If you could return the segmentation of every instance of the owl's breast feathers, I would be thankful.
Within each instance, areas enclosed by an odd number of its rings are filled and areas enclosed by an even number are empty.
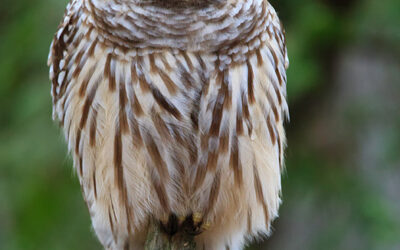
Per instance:
[[[286,69],[288,65],[284,33],[277,15],[269,3],[261,0],[250,0],[188,8],[167,8],[150,4],[134,5],[132,1],[73,0],[69,3],[63,20],[54,38],[49,56],[50,76],[52,81],[53,115],[63,127],[95,229],[103,245],[114,245],[118,250],[121,235],[133,235],[146,225],[149,215],[164,220],[172,213],[181,216],[200,213],[212,227],[199,237],[200,241],[217,249],[218,244],[243,244],[244,237],[268,232],[271,220],[276,217],[279,204],[280,179],[285,143],[283,120],[289,114],[286,100]],[[206,235],[213,235],[215,242],[208,240]],[[221,227],[232,227],[221,232]]]

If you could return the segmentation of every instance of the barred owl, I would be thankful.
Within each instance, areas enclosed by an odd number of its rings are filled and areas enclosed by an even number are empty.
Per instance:
[[[272,6],[265,0],[71,0],[52,43],[49,56],[50,76],[52,83],[53,119],[58,120],[64,132],[96,235],[106,249],[142,249],[149,220],[154,218],[164,225],[172,222],[181,225],[183,221],[191,221],[197,249],[242,249],[247,240],[269,234],[272,220],[277,217],[281,190],[281,174],[286,140],[283,123],[288,114],[286,98],[286,71],[288,64],[284,30]]]

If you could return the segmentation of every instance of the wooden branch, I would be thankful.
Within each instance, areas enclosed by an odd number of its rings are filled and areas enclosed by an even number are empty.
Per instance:
[[[168,235],[163,232],[158,221],[152,220],[150,223],[147,235],[145,246],[145,250],[196,250],[196,245],[193,236],[184,232],[179,232],[172,236],[172,237]]]

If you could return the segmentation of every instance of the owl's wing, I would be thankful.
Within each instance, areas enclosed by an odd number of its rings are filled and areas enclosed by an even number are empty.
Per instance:
[[[284,30],[276,13],[270,4],[266,3],[264,11],[265,15],[263,30],[255,36],[241,38],[239,43],[217,51],[217,59],[215,60],[214,73],[202,94],[202,99],[200,111],[200,129],[206,134],[202,138],[202,151],[207,153],[203,158],[207,162],[200,165],[195,183],[202,182],[207,171],[201,171],[203,165],[208,169],[208,165],[215,165],[224,152],[229,152],[232,159],[230,160],[234,167],[236,178],[242,175],[239,171],[240,159],[237,145],[239,137],[257,139],[270,137],[270,144],[276,147],[279,160],[279,166],[283,166],[283,150],[285,142],[285,134],[283,128],[283,122],[289,115],[286,99],[286,70],[289,65]],[[263,131],[268,131],[265,135]]]
[[[48,64],[50,68],[50,79],[52,83],[51,93],[53,100],[53,119],[58,118],[61,123],[63,123],[62,110],[65,103],[59,103],[60,98],[64,95],[74,75],[78,74],[76,65],[73,65],[74,61],[80,55],[75,55],[70,51],[74,50],[85,34],[80,29],[82,19],[81,18],[83,12],[81,7],[82,2],[78,0],[71,0],[67,6],[64,15],[63,20],[60,24],[51,44],[48,60]]]
[[[115,230],[118,225],[125,229],[140,228],[141,223],[147,223],[147,215],[152,214],[159,218],[165,218],[172,211],[186,215],[188,207],[182,200],[188,200],[187,195],[190,175],[188,168],[192,171],[197,160],[199,98],[203,83],[207,81],[211,64],[207,53],[204,58],[198,53],[188,53],[171,49],[155,52],[137,48],[123,49],[118,44],[106,43],[102,38],[99,31],[87,21],[92,18],[82,6],[82,1],[74,0],[68,5],[65,16],[53,40],[49,57],[50,77],[52,81],[53,118],[59,120],[66,137],[89,209],[93,211],[92,218],[96,232]],[[104,217],[109,219],[109,225],[105,230],[103,225]],[[126,218],[125,222],[116,223],[116,216]]]
[[[214,68],[214,74],[211,74],[210,80],[201,93],[199,120],[200,139],[199,159],[193,184],[194,190],[198,190],[192,205],[196,210],[205,215],[205,219],[215,223],[216,227],[200,235],[199,241],[206,248],[221,249],[227,246],[234,248],[243,244],[243,235],[256,237],[270,232],[271,221],[278,215],[281,187],[281,174],[286,140],[283,123],[288,116],[288,106],[286,100],[286,70],[289,64],[283,27],[272,7],[266,2],[266,8],[260,12],[265,14],[265,18],[260,18],[264,25],[262,32],[252,37],[242,37],[235,47],[224,48],[217,52]]]

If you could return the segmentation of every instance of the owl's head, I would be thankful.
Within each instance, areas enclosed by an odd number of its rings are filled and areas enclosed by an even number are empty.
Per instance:
[[[131,6],[133,5],[152,6],[162,7],[170,9],[199,8],[204,8],[210,6],[215,6],[222,5],[227,3],[241,1],[239,0],[91,0],[92,3],[97,6],[105,4],[111,4]]]
[[[138,4],[145,5],[151,5],[164,7],[169,8],[203,8],[207,6],[213,5],[217,5],[222,4],[230,0],[132,0],[134,1]],[[131,0],[126,0],[129,1],[133,1]]]

